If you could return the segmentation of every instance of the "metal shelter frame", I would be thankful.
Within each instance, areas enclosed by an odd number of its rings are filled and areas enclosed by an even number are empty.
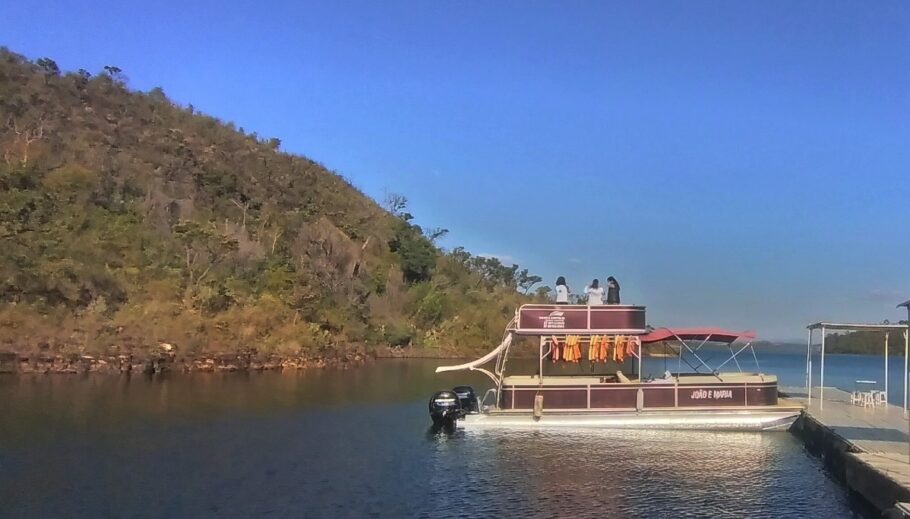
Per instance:
[[[872,324],[850,323],[816,322],[807,326],[808,333],[806,367],[806,378],[807,400],[811,403],[812,395],[812,343],[814,330],[821,330],[819,408],[823,408],[824,397],[825,355],[825,339],[828,331],[832,330],[847,331],[874,331],[885,332],[884,349],[884,366],[885,372],[884,389],[886,403],[888,398],[888,353],[890,332],[902,331],[904,340],[904,368],[903,372],[904,386],[904,392],[903,407],[906,412],[908,408],[908,386],[907,381],[910,374],[908,363],[908,353],[910,353],[910,337],[907,324]],[[909,300],[908,302],[898,306],[910,305]]]

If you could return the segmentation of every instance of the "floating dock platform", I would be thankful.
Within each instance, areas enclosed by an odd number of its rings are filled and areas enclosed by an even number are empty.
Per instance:
[[[910,517],[903,512],[910,497],[910,438],[908,434],[908,416],[902,407],[891,405],[864,407],[851,404],[850,393],[831,387],[824,387],[824,401],[818,398],[818,388],[813,388],[811,402],[807,397],[805,388],[781,387],[781,397],[803,406],[804,411],[791,428],[791,432],[798,436],[812,453],[820,456],[826,466],[843,483],[866,499],[887,517]]]

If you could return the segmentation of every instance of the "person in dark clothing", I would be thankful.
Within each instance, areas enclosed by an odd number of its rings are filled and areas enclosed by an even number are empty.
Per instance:
[[[607,304],[620,304],[620,286],[617,280],[613,276],[609,276],[607,280],[607,286],[608,290],[607,297]]]

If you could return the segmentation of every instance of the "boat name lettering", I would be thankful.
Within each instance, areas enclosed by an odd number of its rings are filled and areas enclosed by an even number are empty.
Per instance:
[[[690,398],[694,400],[711,399],[717,400],[722,399],[733,399],[733,393],[731,389],[725,389],[711,390],[699,389],[693,391]]]
[[[565,317],[564,312],[557,310],[551,312],[547,315],[539,318],[543,321],[543,328],[548,329],[565,329]]]

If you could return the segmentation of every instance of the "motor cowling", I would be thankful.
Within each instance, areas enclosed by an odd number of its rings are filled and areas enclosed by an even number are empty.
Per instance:
[[[433,394],[429,401],[428,407],[430,415],[435,425],[450,425],[463,415],[463,413],[458,395],[453,391],[440,391]]]
[[[468,386],[457,386],[452,390],[458,397],[462,410],[466,413],[474,413],[478,412],[478,401],[477,396],[472,387]]]

